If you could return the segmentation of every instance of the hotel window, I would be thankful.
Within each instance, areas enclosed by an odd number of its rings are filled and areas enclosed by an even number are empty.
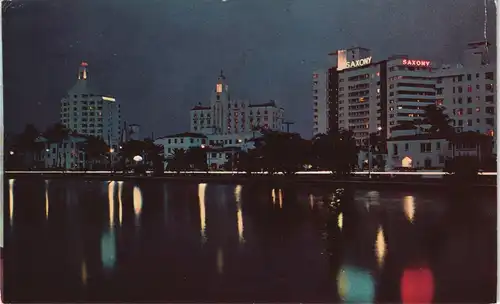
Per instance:
[[[436,144],[436,150],[441,150],[441,144],[442,143],[438,142]]]
[[[467,124],[468,126],[472,126],[473,123],[471,119],[469,119],[468,121],[467,119]]]
[[[467,74],[467,80],[470,81],[471,81],[471,74]]]
[[[458,82],[461,82],[463,79],[463,75],[459,75],[458,78]]]
[[[397,144],[393,144],[394,155],[398,155],[398,145]]]
[[[472,103],[472,97],[467,97],[467,103]]]
[[[472,108],[468,108],[467,110],[467,114],[470,114],[468,115],[472,114]]]
[[[409,144],[407,143],[405,143],[405,151],[407,152],[409,149]]]
[[[427,153],[432,151],[431,144],[432,143],[422,143],[420,144],[421,148],[421,152],[423,153]]]
[[[480,107],[476,107],[476,112],[480,112]]]
[[[460,85],[458,88],[458,93],[462,93],[463,91],[462,87]]]
[[[493,72],[488,72],[486,73],[485,74],[485,79],[492,80],[494,80],[494,77]]]

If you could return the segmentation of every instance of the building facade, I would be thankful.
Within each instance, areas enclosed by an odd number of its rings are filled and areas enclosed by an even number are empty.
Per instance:
[[[313,75],[313,135],[340,130],[352,130],[358,146],[366,148],[370,133],[378,133],[385,139],[393,137],[391,130],[396,126],[409,122],[421,124],[427,106],[435,104],[443,106],[458,132],[474,131],[496,137],[496,95],[495,88],[496,66],[488,60],[488,44],[483,42],[469,44],[464,52],[463,63],[455,66],[447,65],[439,66],[436,62],[419,58],[414,58],[404,55],[395,55],[381,61],[373,62],[370,50],[363,48],[353,48],[329,53],[331,66],[327,71],[316,71]],[[496,139],[493,147],[496,149]]]
[[[497,110],[496,93],[495,89],[496,85],[496,65],[489,62],[487,53],[489,45],[485,42],[469,44],[463,55],[462,64],[448,65],[444,65],[439,69],[435,71],[434,75],[436,82],[437,99],[440,104],[444,106],[445,113],[452,119],[452,124],[457,132],[468,132],[470,131],[489,135],[494,137],[494,148],[496,152],[496,114]]]
[[[252,104],[246,100],[235,100],[231,98],[225,76],[221,73],[219,77],[215,88],[211,96],[210,105],[206,106],[199,104],[191,109],[190,114],[190,132],[196,133],[225,135],[250,133],[255,130],[261,128],[283,131],[284,121],[284,109],[278,106],[275,101],[258,104]]]
[[[44,147],[38,155],[35,155],[35,160],[42,162],[45,168],[54,168],[75,169],[83,169],[86,165],[86,156],[84,150],[84,145],[87,141],[87,137],[79,134],[71,134],[66,138],[65,138],[59,143],[50,141],[46,138],[42,136],[35,140],[44,144]]]
[[[120,105],[115,98],[108,95],[101,94],[90,86],[89,81],[88,63],[82,62],[79,67],[79,69],[76,83],[61,100],[60,113],[60,119],[61,123],[71,130],[80,134],[101,137],[107,144],[117,150],[121,138],[121,112]]]

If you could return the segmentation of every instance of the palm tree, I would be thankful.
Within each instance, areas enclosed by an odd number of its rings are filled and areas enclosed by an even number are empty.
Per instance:
[[[424,123],[431,125],[428,131],[431,134],[442,134],[448,137],[454,135],[454,128],[450,124],[453,120],[449,118],[449,116],[444,113],[444,107],[439,107],[433,104],[426,107],[425,110],[425,114]]]
[[[180,171],[187,169],[187,154],[185,150],[183,149],[174,149],[172,154],[171,154],[167,157],[168,161],[167,166],[167,170],[169,170],[176,171],[179,175]]]
[[[269,174],[273,174],[275,172],[282,172],[287,175],[292,175],[299,171],[307,161],[309,150],[308,141],[301,138],[299,134],[295,133],[286,133],[275,131],[266,131],[265,130],[261,144],[257,144],[257,149],[262,157],[264,168]]]
[[[39,131],[36,128],[33,124],[28,124],[20,135],[18,135],[15,141],[14,146],[17,151],[14,152],[18,155],[18,159],[22,159],[23,163],[27,162],[31,163],[34,160],[34,155],[42,150],[42,144],[36,141],[40,135]],[[31,164],[29,165],[31,168]]]
[[[84,145],[84,150],[86,154],[86,161],[91,164],[92,168],[95,163],[96,159],[98,161],[103,159],[109,151],[109,147],[101,137],[89,136],[86,141]]]

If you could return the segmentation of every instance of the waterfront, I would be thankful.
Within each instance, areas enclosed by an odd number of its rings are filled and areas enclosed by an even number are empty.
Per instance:
[[[216,301],[231,302],[339,302],[343,300],[359,302],[399,302],[409,300],[425,302],[433,297],[434,302],[494,302],[496,293],[496,197],[492,194],[473,193],[457,195],[427,191],[371,191],[346,189],[340,203],[350,207],[329,222],[326,204],[336,189],[332,187],[314,187],[302,185],[278,189],[269,184],[255,185],[202,184],[161,181],[136,181],[114,182],[94,180],[36,180],[22,179],[6,180],[6,229],[4,302],[144,301],[159,302],[187,301],[200,302]],[[418,294],[412,294],[412,287],[418,289]]]

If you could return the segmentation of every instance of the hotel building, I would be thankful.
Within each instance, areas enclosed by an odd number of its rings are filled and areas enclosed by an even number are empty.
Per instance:
[[[107,144],[116,149],[120,141],[121,129],[121,121],[120,104],[111,96],[101,94],[91,87],[89,83],[89,77],[88,64],[85,62],[81,62],[79,69],[76,83],[61,100],[60,113],[60,119],[61,123],[71,130],[83,135],[90,135],[102,138]]]
[[[496,110],[497,106],[495,89],[496,83],[496,65],[489,62],[488,50],[489,44],[485,42],[474,42],[468,44],[468,48],[463,52],[462,64],[448,65],[443,65],[440,69],[435,71],[434,75],[436,82],[437,100],[445,107],[445,112],[452,119],[452,123],[457,132],[466,132],[471,131],[494,136],[494,147],[496,147]]]

